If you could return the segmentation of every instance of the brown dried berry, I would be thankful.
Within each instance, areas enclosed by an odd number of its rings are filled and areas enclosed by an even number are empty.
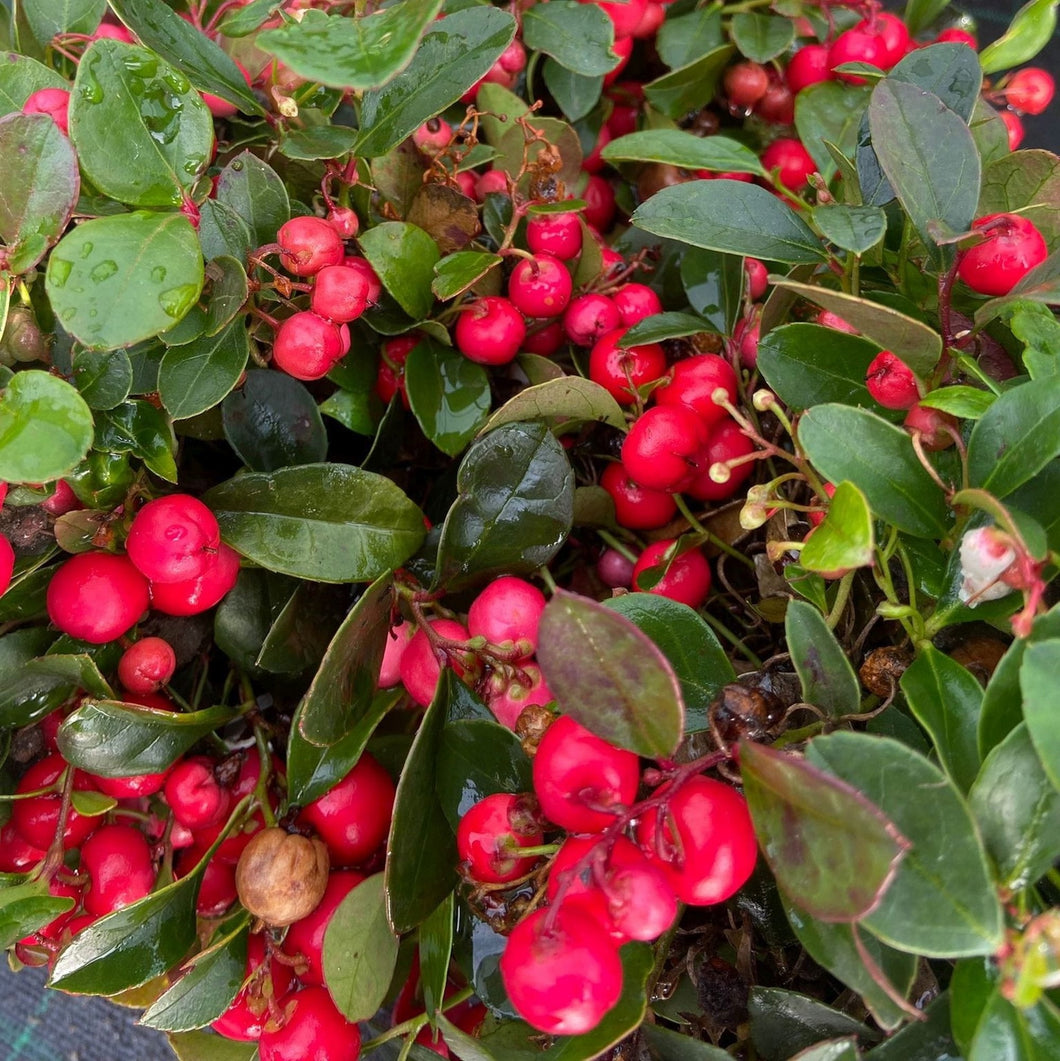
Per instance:
[[[710,705],[709,712],[715,734],[726,745],[735,743],[741,739],[760,740],[767,736],[784,715],[784,705],[777,696],[767,690],[738,683],[730,683],[720,690]]]
[[[951,658],[965,667],[985,686],[1008,648],[1008,644],[998,638],[980,635],[969,637],[949,653]]]
[[[327,848],[321,840],[286,832],[283,828],[273,827],[257,833],[250,841],[240,857],[236,870],[236,886],[239,899],[247,910],[271,927],[284,927],[310,914],[321,900],[327,883],[330,865]]]
[[[884,646],[873,650],[867,655],[859,671],[861,682],[870,693],[883,698],[889,697],[897,687],[898,680],[911,663],[911,656],[906,650],[891,646]]]

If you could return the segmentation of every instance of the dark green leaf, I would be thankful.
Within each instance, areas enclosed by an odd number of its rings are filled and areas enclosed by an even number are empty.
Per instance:
[[[696,315],[678,311],[664,311],[642,319],[628,329],[622,339],[626,347],[660,342],[670,339],[694,335],[713,330],[712,325]]]
[[[31,94],[43,88],[60,88],[69,92],[70,84],[60,74],[32,58],[9,51],[0,52],[0,115],[21,111],[23,105]]]
[[[889,71],[889,78],[911,84],[933,94],[967,123],[971,118],[975,104],[979,101],[982,82],[982,72],[977,55],[967,45],[957,42],[938,42],[910,52]]]
[[[681,254],[679,267],[682,286],[692,308],[707,320],[713,329],[723,335],[730,335],[742,308],[742,301],[745,273],[741,257],[708,249],[688,248]]]
[[[482,425],[490,409],[491,397],[489,376],[484,367],[469,360],[456,350],[426,339],[416,346],[407,358],[405,372],[406,388],[410,406],[426,437],[448,456],[455,456],[462,452]]]
[[[103,700],[85,702],[65,719],[56,739],[65,759],[79,768],[103,777],[123,777],[164,771],[203,736],[231,720],[233,711],[222,705],[186,713]]]
[[[977,730],[983,695],[982,686],[967,669],[929,644],[901,677],[900,686],[911,711],[930,736],[940,761],[963,794],[968,792],[978,772],[980,763],[977,741]]]
[[[954,1042],[950,1030],[950,1011],[948,994],[944,993],[928,1006],[926,1020],[913,1022],[876,1048],[874,1061],[947,1061],[958,1058],[960,1052]]]
[[[645,1023],[640,1030],[640,1036],[656,1051],[656,1055],[666,1061],[730,1061],[731,1055],[722,1049],[672,1030],[662,1024],[654,1023]]]
[[[34,36],[41,45],[48,45],[58,33],[74,33],[91,34],[97,27],[106,9],[105,0],[23,0],[21,6]]]
[[[949,4],[945,0],[907,0],[903,14],[903,18],[908,26],[911,33],[918,34],[933,24]]]
[[[891,186],[937,265],[941,266],[953,258],[953,247],[936,244],[933,233],[944,234],[966,232],[976,214],[980,185],[980,159],[972,135],[963,119],[932,93],[913,85],[887,78],[874,88],[867,113],[875,152]]]
[[[759,843],[783,893],[802,910],[823,921],[856,921],[878,906],[910,845],[886,815],[851,785],[832,776],[803,759],[759,744],[745,742],[739,747],[742,779]]]
[[[58,657],[65,662],[57,666],[50,661],[55,657],[38,660],[34,658],[47,650],[55,636],[45,629],[29,627],[13,631],[0,639],[0,725],[9,729],[24,725],[42,717],[64,700],[77,686],[80,676],[76,661],[71,663],[71,657]],[[73,657],[74,661],[89,657]],[[41,673],[32,673],[39,667]]]
[[[733,16],[731,23],[731,31],[734,42],[745,57],[759,63],[765,63],[786,51],[793,42],[795,35],[795,24],[788,18],[752,12],[739,12]]]
[[[125,347],[165,331],[182,318],[198,300],[205,279],[202,255],[194,228],[182,213],[137,212],[90,219],[67,233],[56,246],[47,263],[46,288],[51,303],[64,328],[91,348]]]
[[[586,76],[605,75],[616,66],[618,59],[612,49],[614,30],[612,22],[602,9],[594,5],[577,3],[573,0],[551,0],[548,4],[531,7],[523,14],[523,40],[528,49],[546,53],[567,69]]]
[[[499,255],[480,251],[460,251],[443,257],[434,267],[434,278],[431,283],[431,290],[436,298],[447,302],[468,290],[491,270],[503,260]]]
[[[794,600],[789,603],[785,618],[785,632],[793,665],[801,681],[803,701],[814,704],[833,718],[858,713],[860,707],[860,686],[845,652],[817,609],[806,602]]]
[[[684,705],[679,680],[668,660],[650,638],[628,619],[596,601],[558,590],[542,612],[537,657],[547,682],[563,712],[604,739],[641,755],[657,758],[672,755],[684,732]]]
[[[91,409],[73,386],[43,370],[26,370],[15,374],[0,393],[0,482],[45,482],[60,478],[70,472],[87,453],[93,441],[93,423]]]
[[[112,0],[110,5],[117,15],[145,45],[183,71],[199,90],[212,93],[236,105],[246,114],[263,115],[264,109],[251,92],[239,67],[211,38],[180,17],[161,0]]]
[[[1046,774],[1056,788],[1060,790],[1060,732],[1055,724],[1054,712],[1049,710],[1053,700],[1050,683],[1055,684],[1057,669],[1060,664],[1060,639],[1051,639],[1027,645],[1019,678],[1023,699],[1023,709],[1029,733]]]
[[[876,515],[914,536],[941,538],[946,534],[947,509],[944,495],[917,459],[907,433],[868,411],[843,405],[829,404],[813,407],[800,419],[798,437],[810,460],[820,473],[833,482],[849,479],[862,491]]]
[[[984,73],[990,74],[1024,64],[1034,57],[1052,38],[1057,23],[1057,0],[1029,0],[1016,13],[1004,34],[985,48],[979,56],[980,64]]]
[[[457,477],[458,496],[445,519],[439,547],[437,581],[452,589],[502,574],[528,574],[548,562],[564,542],[573,522],[574,477],[564,449],[544,424],[519,422],[505,425],[474,442],[460,464]]]
[[[386,888],[388,920],[394,931],[400,933],[411,931],[430,915],[457,883],[455,868],[457,861],[455,838],[436,796],[437,754],[445,722],[451,686],[459,681],[450,668],[444,668],[434,700],[423,717],[398,784],[386,855]]]
[[[0,945],[7,949],[72,908],[73,899],[49,895],[46,881],[36,880],[4,888],[0,893]]]
[[[204,336],[185,345],[169,349],[159,365],[159,396],[172,418],[179,419],[194,416],[218,404],[234,387],[242,375],[249,357],[248,333],[242,320],[235,320],[215,336]]]
[[[209,261],[205,272],[209,289],[206,309],[205,334],[212,336],[216,335],[232,322],[248,300],[249,288],[248,278],[242,262],[233,256],[221,255]]]
[[[864,253],[880,242],[886,231],[887,223],[886,216],[881,208],[872,206],[849,206],[836,204],[816,207],[812,214],[814,222],[825,238],[840,248],[858,254]]]
[[[421,124],[455,102],[487,72],[513,38],[516,26],[512,15],[492,7],[474,7],[454,13],[435,23],[422,40],[415,56],[404,72],[384,87],[363,95],[361,114],[361,134],[355,149],[359,156],[373,158],[384,155],[409,135]]]
[[[293,579],[258,568],[245,566],[239,571],[236,584],[223,598],[214,616],[214,639],[217,647],[239,667],[250,670],[254,667],[272,628],[298,583]]]
[[[687,14],[667,18],[657,33],[656,46],[663,62],[672,69],[686,66],[725,43],[720,10],[703,7]]]
[[[994,862],[1003,886],[1012,893],[1024,890],[1047,872],[1060,852],[1060,794],[1047,777],[1025,724],[1020,724],[988,755],[971,789],[969,799],[987,850]]]
[[[171,482],[176,482],[177,472],[174,456],[175,442],[171,425],[166,415],[147,400],[130,400],[102,413],[97,419],[95,449],[113,453],[131,453],[140,458],[152,472]]]
[[[304,384],[285,373],[251,369],[238,390],[231,390],[221,405],[225,436],[236,453],[252,470],[265,472],[322,461],[327,453],[327,437],[319,409]],[[233,345],[246,342],[246,334],[233,340]],[[234,323],[232,328],[238,331],[241,325]]]
[[[430,1017],[435,1018],[440,1015],[445,996],[450,968],[454,929],[454,896],[451,892],[419,928],[420,981],[426,1011]]]
[[[670,663],[679,681],[686,711],[685,733],[701,731],[708,727],[708,707],[723,686],[735,680],[735,670],[713,631],[697,612],[684,604],[656,594],[633,592],[606,600],[605,605],[622,614],[650,638]]]
[[[132,367],[127,351],[120,350],[100,351],[81,350],[74,356],[73,371],[75,385],[90,408],[104,410],[111,409],[124,401],[130,394],[133,381]]]
[[[286,132],[281,139],[280,152],[288,158],[304,161],[313,161],[321,159],[335,159],[348,153],[356,141],[357,131],[344,126],[322,125],[315,125]]]
[[[1042,233],[1049,247],[1055,247],[1060,236],[1060,159],[1050,151],[1036,149],[1011,152],[985,166],[983,174],[982,188],[977,211],[978,216],[995,213],[1019,211],[1021,215],[1034,223]]]
[[[212,118],[200,94],[193,89],[184,75],[147,49],[106,38],[93,41],[79,62],[69,110],[70,131],[82,169],[98,190],[120,202],[143,206],[176,206],[208,164],[213,140]]]
[[[249,229],[254,247],[275,241],[277,230],[290,218],[290,205],[285,183],[270,166],[248,151],[244,151],[229,162],[218,176],[215,195],[218,203],[231,208]],[[243,256],[232,250],[233,257]]]
[[[865,926],[891,946],[917,954],[946,957],[994,953],[1002,937],[1002,913],[977,831],[965,802],[941,770],[915,751],[892,739],[847,732],[813,739],[807,751],[808,760],[858,788],[886,814],[912,843],[878,906],[863,919]]]
[[[297,674],[320,663],[331,640],[346,614],[349,602],[349,592],[346,587],[310,582],[300,582],[274,621],[260,649],[255,665],[272,673]]]
[[[431,286],[434,274],[434,268],[440,257],[437,245],[426,232],[414,225],[403,222],[394,221],[382,223],[363,233],[360,238],[361,250],[378,275],[384,286],[407,313],[416,320],[429,316],[433,304]]]
[[[547,57],[543,67],[543,77],[547,87],[566,118],[570,121],[577,121],[587,116],[599,100],[603,84],[603,75],[589,76],[577,73],[565,67],[551,57]]]
[[[622,431],[626,430],[626,420],[619,405],[606,389],[590,380],[581,377],[566,375],[527,387],[520,391],[492,415],[481,430],[484,435],[503,425],[523,421],[543,421],[555,430],[589,422],[606,423]]]
[[[602,157],[608,162],[658,162],[692,170],[704,169],[722,172],[741,172],[764,175],[765,171],[754,152],[736,140],[723,136],[701,137],[680,129],[655,129],[634,132],[610,141],[602,151]]]
[[[710,181],[694,181],[664,188],[638,207],[632,218],[634,224],[650,232],[696,246],[783,262],[819,262],[825,258],[825,252],[818,238],[792,209],[762,187],[728,179],[717,179]]]
[[[677,119],[689,111],[703,107],[712,100],[719,80],[735,51],[735,47],[730,44],[723,44],[645,85],[645,95],[653,107],[670,118]]]
[[[981,157],[984,168],[999,159],[1007,157],[1012,153],[1009,145],[1007,129],[1004,122],[996,110],[980,98],[973,110],[973,115],[969,125]],[[979,215],[983,212],[980,208]]]
[[[208,1029],[179,1033],[167,1033],[166,1037],[178,1061],[257,1061],[257,1042],[244,1042],[226,1039]]]
[[[968,471],[970,483],[1003,498],[1031,479],[1060,453],[1060,376],[1052,376],[1010,389],[1000,395],[973,428],[968,444]]]
[[[200,208],[199,236],[202,247],[203,256],[208,260],[223,256],[230,256],[243,259],[256,244],[250,233],[248,225],[233,207],[214,199],[207,199]]]
[[[351,466],[336,463],[308,465],[240,476],[214,487],[203,498],[218,518],[224,540],[245,556],[269,570],[322,582],[371,581],[403,564],[421,544],[424,534],[421,512],[390,479]]]
[[[800,138],[810,153],[820,173],[828,179],[836,172],[836,164],[825,143],[832,143],[842,154],[852,158],[856,150],[858,130],[870,92],[869,86],[858,86],[835,80],[829,80],[810,85],[798,93],[795,100],[795,126]]]
[[[374,1016],[386,996],[398,955],[398,941],[387,920],[384,874],[377,872],[352,889],[331,915],[324,935],[322,961],[326,985],[336,1005],[349,1021],[358,1022]]]
[[[763,1061],[788,1061],[801,1050],[815,1047],[821,1040],[852,1036],[870,1042],[878,1035],[849,1016],[810,997],[783,989],[755,986],[751,990],[748,1002],[751,1024],[751,1037],[759,1058]]]
[[[1000,992],[995,992],[985,1006],[968,1054],[968,1061],[1052,1061],[1060,1050],[1060,1014],[1048,999],[1044,998],[1036,1005],[1022,1010],[1005,999]]]

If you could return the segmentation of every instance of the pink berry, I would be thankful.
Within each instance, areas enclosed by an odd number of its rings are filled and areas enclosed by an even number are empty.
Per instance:
[[[341,264],[345,253],[342,240],[333,227],[324,219],[314,216],[298,216],[285,223],[277,232],[277,242],[281,249],[280,258],[285,269],[297,276],[313,276],[326,266]]]
[[[168,683],[176,668],[175,652],[169,643],[160,637],[147,637],[141,639],[126,649],[118,663],[118,677],[124,687],[132,693],[148,693],[157,691],[161,685]]]
[[[30,114],[40,113],[49,115],[63,134],[68,136],[68,112],[70,100],[70,92],[64,89],[56,88],[45,88],[33,92],[27,99],[22,108],[23,113]]]
[[[604,232],[609,228],[616,212],[616,198],[614,189],[607,180],[596,174],[590,175],[585,188],[582,193],[582,197],[586,204],[584,211],[585,221],[599,231]]]
[[[525,648],[524,657],[529,657],[536,651],[540,618],[546,604],[545,596],[536,586],[516,576],[503,576],[493,581],[479,593],[469,608],[467,629],[471,637],[481,636],[494,645],[501,646],[511,645]]]
[[[918,403],[910,408],[903,422],[905,429],[918,437],[922,448],[928,451],[941,451],[954,445],[959,426],[955,417],[948,413]]]
[[[506,883],[522,877],[532,869],[537,860],[537,855],[520,857],[518,853],[521,848],[541,845],[543,834],[531,801],[523,797],[503,792],[488,796],[473,805],[459,820],[456,837],[458,856],[470,878],[481,883]]]
[[[277,330],[273,346],[273,364],[279,369],[300,380],[306,381],[319,379],[326,375],[348,351],[350,343],[348,327],[330,322],[313,311],[299,311],[282,322]]]
[[[310,302],[312,311],[327,320],[337,324],[347,323],[356,319],[364,313],[368,305],[370,283],[363,271],[342,265],[324,267],[315,275]]]
[[[419,628],[410,640],[399,662],[401,680],[412,699],[422,707],[428,707],[435,695],[441,671],[441,664],[425,631]],[[440,618],[430,624],[437,635],[456,641],[465,641],[470,637],[467,628],[455,620]],[[450,656],[449,661],[459,675],[463,673],[462,668],[454,663]]]
[[[709,563],[697,547],[684,552],[670,560],[664,574],[647,592],[663,596],[695,608],[703,604],[709,593],[711,585],[711,575]],[[667,563],[668,554],[675,541],[671,539],[654,542],[645,548],[634,567],[632,585],[634,589],[640,589],[638,579],[643,572]]]
[[[172,768],[164,786],[164,794],[176,820],[190,829],[195,830],[218,824],[226,818],[231,804],[231,794],[229,790],[221,786],[215,775],[213,761],[204,756],[194,756],[178,763]]]
[[[975,35],[967,30],[959,27],[948,27],[940,32],[936,38],[936,42],[953,42],[966,44],[974,50],[978,50],[978,41]]]
[[[564,262],[577,257],[581,250],[582,240],[581,222],[577,213],[552,213],[530,214],[527,219],[526,230],[527,247],[535,254],[547,253]]]
[[[148,607],[148,582],[127,556],[100,552],[91,552],[75,555],[57,568],[48,587],[46,601],[49,618],[63,633],[92,643],[101,644],[122,636],[138,621]]]
[[[414,624],[402,620],[389,630],[385,643],[383,657],[377,682],[377,688],[390,688],[400,683],[400,660],[416,629]]]
[[[520,660],[514,673],[498,670],[490,676],[485,696],[487,705],[500,724],[514,731],[523,712],[528,706],[546,706],[555,699],[537,664],[527,660]]]
[[[10,585],[13,575],[15,560],[15,553],[9,540],[5,535],[0,535],[0,597],[6,592]]]
[[[244,984],[224,1014],[211,1024],[212,1028],[226,1038],[247,1042],[260,1040],[271,1011],[270,1000],[282,1009],[294,978],[293,968],[271,955],[266,959],[264,933],[253,933],[248,937],[246,972]]]
[[[765,265],[756,258],[744,258],[744,266],[747,279],[747,292],[752,301],[760,300],[765,293],[768,283],[768,271]]]
[[[1025,136],[1025,130],[1021,119],[1015,112],[1008,110],[1003,110],[997,113],[1006,128],[1009,150],[1016,151]]]
[[[895,410],[908,410],[920,400],[920,387],[916,376],[906,363],[889,351],[884,350],[874,358],[867,369],[866,386],[872,398],[885,408]]]
[[[618,328],[620,323],[619,313],[613,301],[607,296],[596,293],[590,293],[572,298],[564,316],[563,325],[571,341],[581,346],[591,346],[605,334]]]

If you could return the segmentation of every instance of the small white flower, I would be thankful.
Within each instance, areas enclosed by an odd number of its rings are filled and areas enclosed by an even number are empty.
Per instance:
[[[1013,588],[1002,577],[1016,559],[1016,555],[1010,544],[1007,536],[993,526],[971,529],[963,536],[960,546],[962,581],[958,599],[972,607],[984,602],[999,599],[1012,592]]]

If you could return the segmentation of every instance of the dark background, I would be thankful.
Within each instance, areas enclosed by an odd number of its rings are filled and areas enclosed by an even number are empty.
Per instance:
[[[0,1061],[171,1061],[173,1055],[161,1034],[135,1025],[137,1012],[123,1009],[103,999],[72,996],[43,989],[46,977],[41,970],[25,970],[16,975],[0,960]],[[964,10],[977,20],[981,47],[1001,34],[1020,4],[995,0],[991,3],[964,4]],[[1045,115],[1025,118],[1026,137],[1021,148],[1040,147],[1055,151],[1060,145],[1060,104],[1056,104]],[[1060,36],[1054,36],[1048,47],[1032,62],[1051,71],[1060,81]]]

